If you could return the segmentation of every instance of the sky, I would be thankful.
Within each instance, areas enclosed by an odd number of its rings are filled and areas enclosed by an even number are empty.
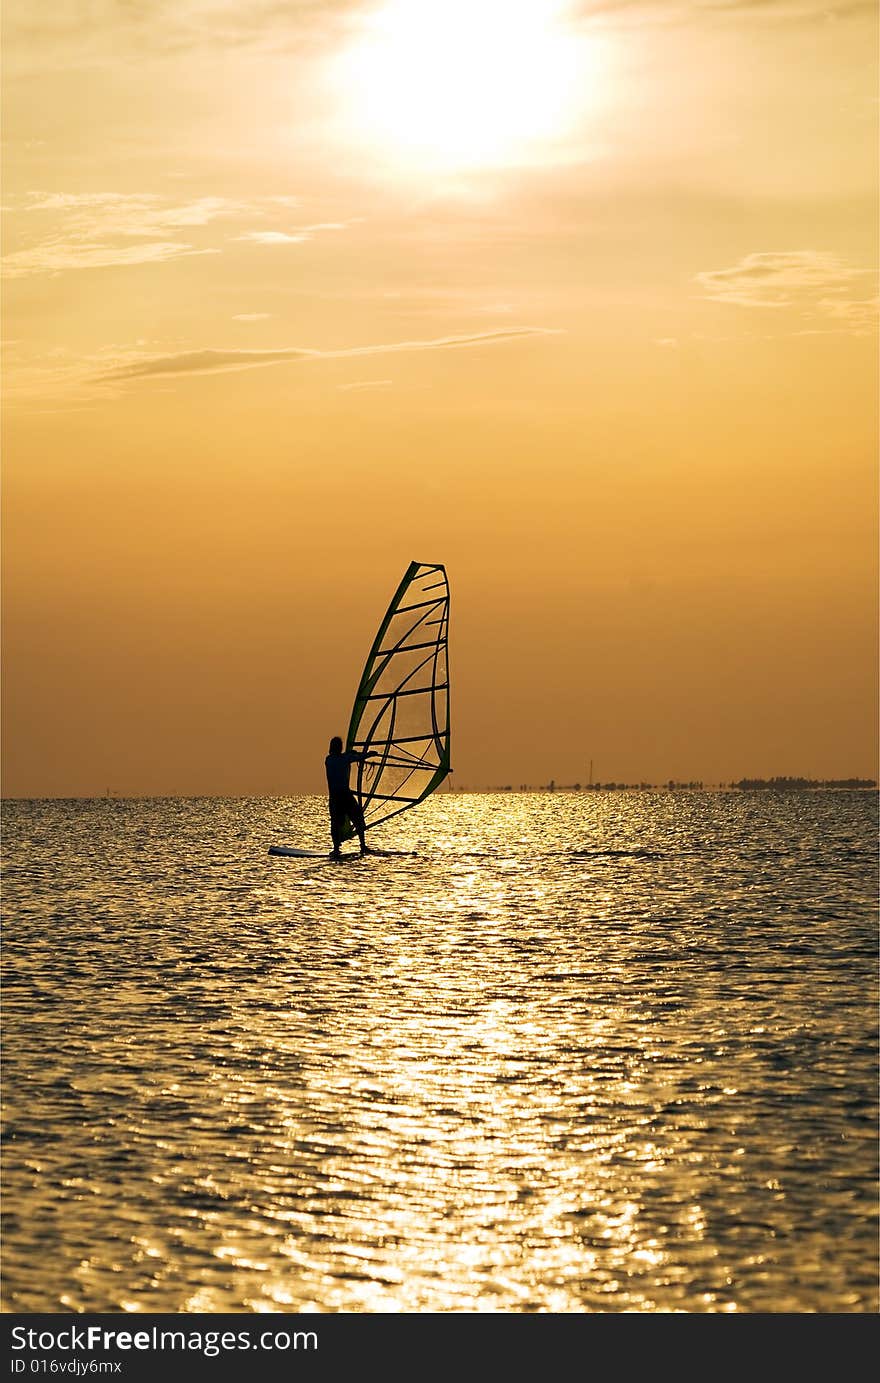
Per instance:
[[[877,11],[873,0],[245,0],[5,0],[3,19],[2,794],[11,797],[321,793],[328,738],[345,732],[356,686],[379,619],[410,560],[445,563],[449,578],[453,787],[587,781],[707,783],[790,774],[818,778],[877,777],[877,88]]]

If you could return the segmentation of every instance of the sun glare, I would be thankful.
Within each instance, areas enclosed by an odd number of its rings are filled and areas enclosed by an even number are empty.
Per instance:
[[[431,169],[465,169],[512,162],[565,137],[595,80],[597,51],[567,25],[566,6],[559,0],[392,0],[371,14],[358,40],[340,57],[334,73],[354,138],[389,157]]]

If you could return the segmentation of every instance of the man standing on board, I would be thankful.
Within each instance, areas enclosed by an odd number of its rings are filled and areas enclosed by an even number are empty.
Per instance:
[[[341,858],[341,844],[344,832],[346,817],[350,820],[359,839],[361,855],[369,853],[365,843],[365,824],[363,814],[356,798],[349,785],[350,764],[376,757],[370,753],[363,754],[352,751],[343,751],[342,739],[335,735],[330,741],[329,752],[325,759],[325,765],[329,796],[330,827],[333,846],[331,857],[335,859]]]

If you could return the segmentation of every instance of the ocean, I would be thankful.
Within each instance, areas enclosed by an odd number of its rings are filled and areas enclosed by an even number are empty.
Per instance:
[[[439,794],[374,833],[391,854],[347,861],[272,858],[271,843],[330,848],[322,798],[9,801],[3,807],[3,1311],[21,1313],[877,1313],[878,1309],[878,800],[876,792],[566,792]]]

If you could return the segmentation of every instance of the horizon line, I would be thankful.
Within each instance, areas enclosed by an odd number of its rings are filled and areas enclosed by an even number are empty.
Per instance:
[[[710,791],[717,792],[778,789],[790,791],[813,791],[817,789],[876,790],[880,785],[880,780],[859,775],[836,778],[809,778],[792,775],[775,775],[769,778],[751,777],[713,782],[695,779],[669,779],[661,783],[616,781],[566,784],[551,781],[546,784],[481,784],[456,788],[451,783],[446,790],[459,794],[592,793],[606,791],[652,792]],[[18,793],[0,795],[0,803],[56,801],[172,801],[223,800],[254,801],[268,799],[283,801],[301,797],[326,797],[323,790],[284,792],[127,792],[108,789],[104,792],[32,794]]]

